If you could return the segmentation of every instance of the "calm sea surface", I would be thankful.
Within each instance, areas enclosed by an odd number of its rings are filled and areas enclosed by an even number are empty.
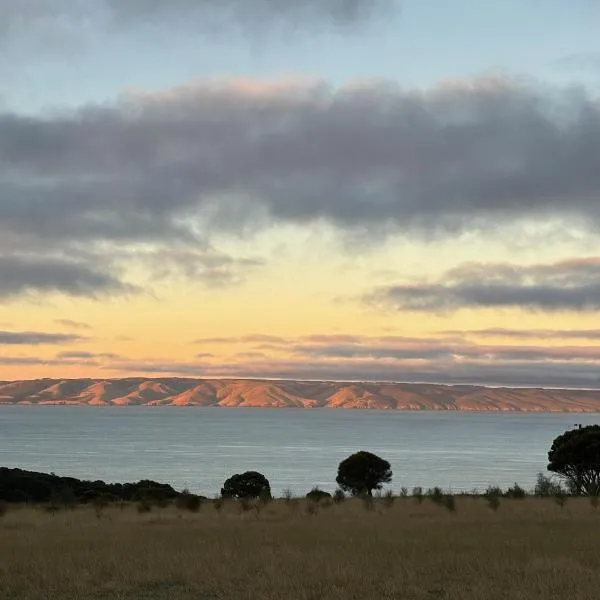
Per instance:
[[[394,475],[392,488],[437,485],[455,490],[482,489],[491,484],[533,486],[536,473],[545,470],[547,452],[554,437],[578,423],[587,424],[600,423],[600,414],[528,414],[277,409],[249,409],[146,407],[101,408],[73,407],[0,406],[0,465],[108,481],[134,481],[147,478],[212,496],[219,491],[224,480],[232,474],[246,470],[259,470],[267,476],[276,495],[289,486],[296,494],[305,493],[314,485],[333,491],[338,462],[354,451],[364,449],[375,452],[391,462]]]

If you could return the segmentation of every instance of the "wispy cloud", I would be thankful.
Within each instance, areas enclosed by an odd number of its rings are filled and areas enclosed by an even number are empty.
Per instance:
[[[73,334],[53,333],[29,331],[0,331],[0,345],[47,345],[68,344],[81,341],[87,339],[79,335]]]
[[[254,378],[314,380],[383,381],[465,383],[514,386],[575,387],[600,387],[600,346],[576,346],[570,345],[552,346],[476,343],[455,335],[438,337],[366,336],[320,335],[284,338],[286,343],[275,345],[266,352],[259,352],[250,340],[246,343],[248,350],[241,350],[226,360],[220,355],[210,356],[201,355],[190,361],[174,361],[153,357],[146,360],[128,359],[106,362],[102,368],[118,373],[161,374],[190,377]],[[239,343],[239,338],[231,338],[234,342]],[[260,336],[246,336],[249,340]]]
[[[367,297],[367,301],[398,310],[415,311],[454,311],[463,308],[521,308],[529,310],[554,311],[595,311],[600,309],[600,257],[571,259],[549,264],[538,264],[523,266],[506,263],[499,264],[469,263],[450,270],[438,280],[431,282],[402,284],[383,287]]]
[[[65,327],[69,329],[84,330],[90,330],[91,326],[85,322],[68,319],[64,318],[54,319],[55,323],[61,326]]]
[[[497,337],[523,339],[569,339],[600,340],[600,329],[529,329],[531,330],[502,328],[499,327],[474,330],[449,330],[438,332],[442,335],[455,335],[485,337]]]
[[[0,254],[0,300],[11,297],[33,293],[63,292],[75,296],[84,296],[93,297],[99,294],[110,293],[125,293],[133,291],[135,287],[125,283],[109,272],[106,266],[99,264],[97,260],[92,261],[76,260],[62,256],[52,258],[47,256],[15,254],[4,255]]]

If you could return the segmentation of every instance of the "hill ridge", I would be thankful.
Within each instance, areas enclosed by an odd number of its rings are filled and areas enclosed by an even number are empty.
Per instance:
[[[9,405],[31,404],[46,405],[129,406],[201,406],[275,408],[336,408],[359,409],[484,411],[513,412],[600,412],[600,390],[540,388],[494,387],[463,384],[452,385],[442,384],[344,381],[309,381],[232,378],[217,379],[168,377],[160,378],[129,377],[125,378],[40,379],[16,381],[0,381],[0,404]]]

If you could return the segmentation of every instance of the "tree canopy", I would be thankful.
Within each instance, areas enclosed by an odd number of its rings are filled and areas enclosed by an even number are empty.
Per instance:
[[[390,463],[374,454],[366,451],[359,451],[345,459],[339,464],[336,482],[344,491],[347,491],[354,495],[366,494],[370,496],[375,488],[380,490],[383,484],[391,482],[392,478],[392,473]]]
[[[236,474],[226,480],[221,491],[221,497],[235,499],[249,499],[261,497],[271,497],[271,491],[269,482],[263,474],[253,471],[249,471],[241,474]]]
[[[548,470],[557,473],[565,479],[573,493],[594,496],[600,495],[600,425],[590,425],[565,432],[554,440],[548,455]]]

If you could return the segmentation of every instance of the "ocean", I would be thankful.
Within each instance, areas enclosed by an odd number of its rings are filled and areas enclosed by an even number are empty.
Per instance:
[[[527,489],[533,487],[537,473],[546,469],[547,453],[554,437],[578,424],[600,423],[600,414],[532,413],[403,412],[399,411],[311,409],[266,409],[174,407],[126,407],[0,406],[0,465],[110,482],[120,482],[150,479],[209,496],[217,495],[226,477],[248,470],[257,470],[267,475],[276,496],[288,487],[296,495],[304,494],[316,485],[325,490],[334,491],[337,464],[352,452],[366,449],[390,461],[393,472],[392,489],[438,486],[455,491],[483,490],[489,485],[509,486],[516,482]]]

